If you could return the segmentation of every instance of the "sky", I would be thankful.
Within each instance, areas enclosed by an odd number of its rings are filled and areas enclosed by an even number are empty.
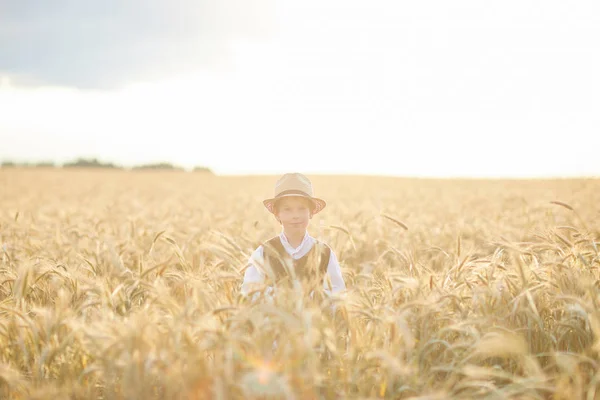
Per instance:
[[[600,4],[593,0],[460,0],[378,1],[332,0],[169,0],[103,0],[0,0],[0,160],[65,162],[81,157],[93,157],[127,166],[155,162],[170,162],[184,167],[205,166],[220,174],[278,174],[286,172],[452,177],[600,176],[600,41]]]

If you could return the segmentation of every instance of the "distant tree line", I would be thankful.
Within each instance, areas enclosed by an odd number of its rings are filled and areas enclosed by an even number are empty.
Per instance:
[[[33,163],[19,163],[7,160],[0,163],[1,168],[56,168],[86,168],[109,169],[117,169],[122,170],[127,168],[113,163],[108,163],[102,162],[95,158],[90,159],[80,158],[79,159],[59,165],[49,161]],[[133,166],[130,170],[165,170],[182,171],[185,169],[167,162],[160,162]],[[209,167],[198,166],[192,169],[195,172],[213,173]]]
[[[132,167],[133,170],[183,170],[183,168],[175,166],[169,163],[161,162],[163,163],[158,163],[141,165]]]
[[[62,165],[65,168],[102,168],[119,169],[123,168],[113,163],[103,163],[96,159],[85,159],[81,158],[74,161],[68,162]]]

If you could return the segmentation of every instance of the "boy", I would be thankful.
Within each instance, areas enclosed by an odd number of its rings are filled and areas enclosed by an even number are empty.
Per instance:
[[[323,288],[326,294],[338,292],[345,289],[345,285],[339,264],[334,252],[325,244],[317,240],[309,235],[307,230],[311,217],[324,209],[327,204],[324,200],[314,197],[312,185],[307,177],[298,173],[289,173],[282,176],[276,183],[274,197],[263,201],[265,206],[276,218],[283,228],[281,233],[260,246],[254,251],[249,260],[249,266],[246,270],[240,292],[245,296],[251,291],[267,283],[267,293],[271,293],[274,286],[289,283],[296,279],[303,281],[308,285],[323,282]]]

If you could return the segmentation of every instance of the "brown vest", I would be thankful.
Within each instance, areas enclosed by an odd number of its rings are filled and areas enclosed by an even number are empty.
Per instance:
[[[321,284],[327,272],[327,268],[329,263],[331,252],[330,248],[324,243],[317,241],[305,256],[297,260],[293,260],[292,258],[285,250],[278,235],[269,240],[263,244],[263,252],[264,256],[266,273],[270,280],[277,284],[285,282],[291,282],[291,275],[303,281]],[[292,270],[291,272],[284,264],[287,264]]]

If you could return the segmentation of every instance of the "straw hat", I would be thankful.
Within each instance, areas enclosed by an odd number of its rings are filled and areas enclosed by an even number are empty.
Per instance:
[[[313,197],[313,191],[312,184],[307,177],[299,173],[287,173],[278,180],[275,186],[274,197],[264,200],[263,203],[270,213],[274,213],[274,206],[277,200],[287,197],[303,197],[311,200],[314,205],[313,215],[316,214],[325,208],[326,202],[322,199]]]

